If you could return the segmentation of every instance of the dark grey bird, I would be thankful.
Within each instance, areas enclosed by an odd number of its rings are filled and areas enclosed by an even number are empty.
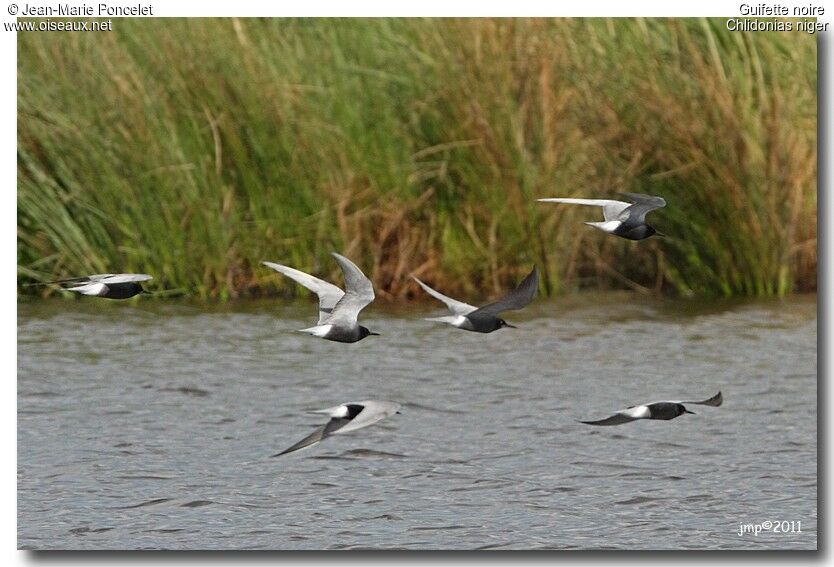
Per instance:
[[[461,329],[483,333],[489,333],[504,327],[517,328],[498,316],[502,312],[512,310],[519,310],[531,303],[538,289],[538,272],[536,266],[516,288],[497,301],[480,308],[450,298],[433,289],[414,276],[411,277],[429,294],[446,304],[452,315],[425,319],[445,323]]]
[[[684,414],[695,414],[686,408],[683,404],[703,405],[717,407],[723,403],[723,397],[720,391],[714,396],[704,401],[663,401],[634,406],[619,411],[607,418],[595,421],[581,421],[581,423],[599,426],[609,426],[618,425],[641,419],[664,420],[670,420]]]
[[[389,416],[400,413],[401,404],[387,401],[366,400],[359,402],[351,402],[320,410],[314,410],[310,413],[324,413],[332,418],[325,424],[319,427],[312,433],[294,445],[272,456],[276,457],[296,451],[313,445],[332,435],[346,433],[372,425]]]
[[[145,274],[97,274],[93,275],[38,283],[28,285],[60,285],[64,290],[86,295],[114,299],[126,299],[141,294],[151,294],[141,286],[140,282],[151,280],[152,276]]]
[[[345,291],[330,283],[290,267],[271,262],[262,262],[263,264],[288,277],[317,294],[319,298],[319,318],[316,326],[299,330],[301,332],[332,341],[351,343],[356,342],[370,335],[379,335],[358,323],[358,315],[361,310],[373,301],[375,297],[372,283],[353,262],[336,252],[332,254],[343,271],[345,282]]]
[[[633,193],[619,193],[631,202],[600,199],[550,198],[537,199],[541,202],[552,202],[598,206],[602,208],[604,217],[604,222],[586,222],[584,223],[607,233],[631,240],[642,240],[653,235],[666,236],[646,223],[646,213],[665,206],[666,202],[662,197]]]

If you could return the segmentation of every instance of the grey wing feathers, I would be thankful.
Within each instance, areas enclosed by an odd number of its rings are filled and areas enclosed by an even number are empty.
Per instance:
[[[79,277],[69,278],[58,280],[39,282],[25,284],[23,285],[27,287],[34,286],[41,286],[55,284],[77,284],[90,282],[89,277],[85,276],[83,277]]]
[[[96,274],[88,276],[82,276],[44,282],[40,282],[26,285],[72,284],[95,283],[103,283],[108,284],[117,283],[138,282],[150,280],[152,276],[145,274],[132,274],[128,273],[120,274]]]
[[[370,303],[375,297],[373,287],[371,282],[357,266],[349,259],[335,252],[331,254],[333,255],[343,272],[345,281],[345,293],[352,293]]]
[[[90,281],[98,283],[112,284],[147,281],[152,279],[152,276],[145,274],[104,274],[100,275],[89,276]]]
[[[604,221],[616,220],[620,213],[631,205],[631,203],[614,200],[602,199],[561,198],[546,198],[537,200],[541,202],[555,202],[569,204],[574,204],[594,206],[598,206],[603,209]]]
[[[617,413],[607,418],[599,420],[593,421],[580,421],[581,423],[590,425],[601,426],[611,426],[623,424],[629,422],[634,421],[637,419],[620,413]]]
[[[643,194],[626,192],[624,192],[619,194],[630,200],[635,204],[641,204],[650,205],[654,208],[661,208],[666,205],[666,201],[662,197]]]
[[[333,309],[345,293],[341,289],[330,283],[295,269],[290,267],[275,263],[264,261],[262,264],[292,279],[317,295],[319,299],[319,325],[325,319],[329,317]]]
[[[272,457],[276,457],[302,449],[319,442],[324,438],[324,431],[327,425],[322,425],[315,430],[314,432],[290,447],[276,454],[272,455]]]
[[[477,310],[477,307],[467,304],[444,295],[430,287],[424,283],[415,276],[410,276],[430,295],[444,303],[453,314],[458,315],[465,315],[474,311]]]
[[[276,457],[296,451],[310,446],[319,442],[337,430],[349,423],[350,419],[338,418],[333,418],[326,424],[319,427],[312,433],[300,441],[290,447],[278,453],[271,456]]]
[[[95,275],[77,277],[60,280],[57,283],[76,282],[87,281],[91,282],[96,281],[101,281],[106,278],[112,277],[118,275],[116,274],[106,273],[108,274],[93,274]]]
[[[686,404],[703,405],[717,407],[722,405],[723,401],[723,397],[720,391],[717,394],[710,398],[702,401],[686,401],[680,402]]]
[[[366,400],[355,404],[364,407],[347,425],[340,427],[338,431],[334,431],[334,433],[342,434],[369,426],[374,424],[385,418],[397,413],[401,406],[399,403],[377,400]]]
[[[337,253],[332,253],[343,272],[345,281],[345,294],[334,307],[331,315],[319,324],[334,323],[342,323],[351,324],[355,323],[361,310],[373,301],[375,297],[372,283],[352,261]]]
[[[521,309],[529,304],[534,298],[538,288],[538,273],[536,266],[517,287],[500,299],[477,310],[469,314],[473,316],[482,315],[495,315],[504,311]]]
[[[666,206],[666,201],[662,197],[646,195],[634,193],[621,193],[621,195],[633,201],[632,205],[622,211],[617,218],[619,220],[624,220],[628,218],[632,218],[638,222],[644,222],[646,214],[651,211]]]

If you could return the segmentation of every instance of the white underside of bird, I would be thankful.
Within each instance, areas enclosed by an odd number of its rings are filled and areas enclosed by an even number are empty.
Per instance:
[[[327,335],[333,328],[333,324],[325,324],[298,330],[298,332],[306,333],[318,337],[323,337]]]
[[[448,316],[444,316],[431,318],[425,318],[424,320],[428,321],[439,322],[451,325],[459,328],[466,323],[467,319],[464,315],[452,315]]]
[[[69,291],[73,291],[84,295],[93,296],[97,296],[105,292],[107,288],[105,284],[101,283],[89,283],[81,285],[67,288],[65,288]]]
[[[585,222],[584,224],[588,225],[603,231],[607,233],[612,233],[618,229],[622,225],[622,221],[616,220],[608,220],[610,221],[596,222]]]
[[[617,413],[636,419],[642,419],[650,417],[651,413],[649,408],[645,405],[637,406],[616,412]]]

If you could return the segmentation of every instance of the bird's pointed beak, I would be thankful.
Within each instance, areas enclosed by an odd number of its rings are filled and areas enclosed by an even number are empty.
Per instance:
[[[376,336],[381,336],[381,334],[376,332],[369,332],[369,335]]]
[[[686,409],[684,409],[684,413],[692,414],[695,415],[695,412],[690,411]]]
[[[141,290],[140,294],[145,295],[153,295],[153,292],[148,291],[143,289],[144,290]]]
[[[505,327],[514,329],[518,329],[518,327],[514,325],[508,323],[504,325],[506,326]]]
[[[655,236],[664,237],[668,237],[668,235],[664,233],[657,231],[655,232]]]

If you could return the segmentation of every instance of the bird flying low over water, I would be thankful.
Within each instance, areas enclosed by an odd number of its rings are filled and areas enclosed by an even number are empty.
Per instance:
[[[332,253],[343,272],[345,281],[345,291],[330,283],[295,269],[271,262],[262,262],[263,264],[288,277],[317,294],[319,298],[319,316],[318,325],[298,331],[328,340],[349,343],[356,342],[370,335],[379,335],[358,324],[358,315],[361,310],[373,301],[375,297],[372,283],[353,262],[336,252]]]
[[[624,202],[615,200],[595,199],[561,198],[548,198],[538,199],[538,201],[597,206],[603,209],[604,222],[584,222],[588,225],[607,233],[631,240],[642,240],[653,235],[664,236],[653,227],[647,224],[645,220],[646,214],[651,211],[665,206],[666,202],[662,197],[631,193],[621,193],[622,196],[632,202]]]
[[[351,402],[320,410],[315,410],[310,413],[320,413],[328,415],[331,419],[325,424],[319,427],[312,433],[294,445],[272,456],[276,457],[296,451],[313,445],[332,435],[346,433],[360,429],[374,424],[389,416],[400,413],[401,404],[388,401],[367,400],[359,402]]]
[[[517,287],[499,300],[480,308],[455,300],[440,293],[430,287],[414,276],[411,277],[429,294],[446,304],[452,315],[425,319],[431,321],[442,322],[465,330],[483,333],[489,333],[504,327],[515,328],[497,315],[501,312],[511,310],[519,310],[526,306],[533,300],[538,288],[538,272],[536,266]]]
[[[85,276],[27,285],[61,285],[64,290],[86,295],[114,299],[126,299],[139,294],[151,294],[141,286],[140,282],[151,280],[152,276],[145,274],[95,274],[97,275]]]
[[[720,391],[714,396],[704,401],[663,401],[634,406],[619,411],[607,418],[595,421],[579,421],[585,424],[600,426],[610,426],[623,424],[632,421],[641,419],[664,420],[670,420],[687,413],[692,414],[683,404],[703,405],[717,407],[723,403],[723,397]]]

